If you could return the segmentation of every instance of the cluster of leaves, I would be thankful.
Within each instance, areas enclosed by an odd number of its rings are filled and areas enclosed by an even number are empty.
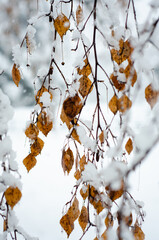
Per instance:
[[[103,0],[100,3],[96,0],[89,3],[92,9],[85,20],[84,8],[87,4],[80,0],[78,4],[74,0],[56,2],[53,0],[49,3],[50,12],[41,16],[47,18],[53,31],[54,43],[52,49],[50,62],[47,74],[37,77],[36,81],[40,80],[40,88],[36,88],[37,82],[34,82],[36,104],[30,121],[25,131],[25,135],[29,138],[30,144],[30,153],[23,161],[28,172],[36,165],[36,158],[42,151],[44,144],[43,140],[39,136],[39,132],[46,136],[52,130],[53,126],[51,114],[51,105],[53,101],[53,91],[59,90],[59,86],[54,87],[55,68],[63,80],[66,87],[65,92],[61,94],[65,95],[61,108],[60,120],[67,126],[68,132],[65,144],[62,151],[62,165],[63,171],[69,175],[73,170],[76,181],[71,200],[66,204],[66,208],[60,221],[61,226],[69,237],[74,229],[74,224],[77,219],[80,226],[83,232],[80,239],[82,239],[91,227],[96,228],[96,235],[94,240],[103,239],[111,239],[114,233],[117,239],[122,240],[128,238],[138,240],[145,240],[145,235],[141,228],[144,217],[142,206],[134,199],[130,192],[130,188],[127,183],[129,175],[145,158],[147,154],[151,149],[153,144],[147,149],[143,151],[136,145],[134,133],[130,130],[128,125],[129,115],[134,103],[134,92],[138,91],[140,84],[140,79],[138,79],[138,73],[135,67],[135,52],[137,48],[134,43],[133,38],[133,34],[127,37],[129,11],[131,3],[138,38],[139,36],[134,0],[129,0],[126,5],[121,1],[115,1],[115,4],[119,4],[120,10],[125,12],[125,18],[123,23],[121,23],[123,31],[118,31],[118,25],[112,20],[116,15],[110,16],[112,23],[107,27],[110,32],[110,37],[105,33],[100,25],[101,9],[106,15],[110,11],[113,15],[114,2],[112,5]],[[76,47],[72,51],[78,59],[79,50],[83,55],[79,62],[73,67],[72,76],[72,81],[67,80],[64,73],[60,68],[56,54],[58,42],[65,44],[65,38],[70,32],[74,32],[75,37],[71,40],[76,41]],[[98,41],[99,37],[103,39],[107,46],[108,53],[113,70],[108,74],[100,57],[100,47]],[[158,99],[159,91],[154,89],[154,85],[150,84],[145,88],[145,99],[153,109]],[[31,54],[34,48],[34,38],[35,30],[32,25],[28,26],[26,35],[22,42],[21,47],[25,39],[26,44],[27,54]],[[94,102],[92,117],[90,114],[91,122],[91,126],[82,121],[82,115],[85,109],[89,112],[89,100],[92,94]],[[20,66],[16,61],[13,66],[12,73],[13,80],[18,87],[21,76],[20,71]],[[101,83],[105,87],[111,97],[108,102],[101,103],[102,96]],[[17,193],[17,189],[9,189],[5,195],[9,205],[12,207],[18,198],[16,195],[15,200],[7,198],[10,193]],[[89,26],[89,21],[91,21],[90,36],[92,36],[91,43],[88,43],[85,35]],[[129,167],[127,159],[134,154],[138,160]],[[62,10],[66,5],[71,7],[69,13]],[[114,121],[120,132],[116,133],[113,126]],[[62,66],[66,65],[62,58]],[[100,78],[104,73],[104,81]],[[111,117],[107,118],[107,112]],[[99,217],[101,225],[98,222]],[[108,165],[108,158],[110,161]]]

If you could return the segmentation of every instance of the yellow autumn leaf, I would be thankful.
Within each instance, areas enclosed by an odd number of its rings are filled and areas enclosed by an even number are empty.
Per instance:
[[[108,186],[106,187],[107,193],[109,197],[112,201],[114,201],[122,196],[124,192],[124,181],[122,181],[121,186],[119,190],[112,190],[110,186]]]
[[[6,218],[3,222],[3,232],[7,231],[8,226]]]
[[[79,202],[77,198],[75,196],[75,198],[72,205],[68,210],[67,214],[68,214],[70,218],[72,218],[73,223],[77,218],[78,218],[80,213],[79,208]]]
[[[81,172],[82,171],[86,168],[85,167],[86,163],[87,164],[85,155],[83,155],[79,162]]]
[[[70,214],[65,214],[60,220],[60,224],[67,234],[67,237],[69,237],[74,228],[74,223],[72,219],[69,215]]]
[[[128,154],[130,154],[132,152],[133,148],[133,143],[131,139],[132,138],[129,138],[125,146],[125,148]]]
[[[108,106],[109,104],[109,108],[111,111],[112,112],[115,114],[117,113],[118,109],[118,97],[117,99],[116,95],[114,95],[109,102]]]
[[[84,205],[81,210],[80,216],[79,216],[78,220],[79,224],[83,231],[84,231],[88,223],[88,212],[86,207]]]
[[[145,98],[148,103],[151,107],[152,109],[156,103],[158,99],[159,93],[159,91],[154,90],[152,86],[152,84],[149,84],[145,89]]]
[[[125,84],[127,83],[119,81],[117,76],[116,76],[113,74],[111,74],[110,79],[111,79],[114,86],[118,91],[121,91],[125,89]]]
[[[31,146],[31,152],[33,156],[36,156],[40,154],[43,148],[44,144],[43,140],[38,137],[37,137],[34,142]]]
[[[105,140],[105,136],[104,131],[102,131],[99,136],[99,141],[100,139],[101,144],[103,144]]]
[[[66,171],[69,175],[69,173],[71,170],[73,166],[74,162],[74,158],[72,150],[69,148],[65,151],[65,149],[62,154],[62,167],[65,174]]]
[[[79,169],[74,173],[74,176],[77,181],[78,180],[81,178],[81,173]]]
[[[132,101],[127,97],[128,96],[124,94],[121,98],[118,99],[118,110],[123,113],[124,113],[129,109],[130,109],[132,105]]]
[[[98,201],[93,201],[93,204],[92,204],[96,210],[97,214],[99,214],[104,208],[102,203],[99,199]]]
[[[14,206],[20,201],[22,194],[18,187],[11,187],[11,186],[5,191],[4,195],[6,199],[7,204],[13,209]]]
[[[49,117],[45,111],[43,111],[39,114],[38,118],[37,123],[38,130],[39,129],[46,137],[51,130],[52,130],[53,126],[53,124]]]
[[[70,23],[68,18],[62,13],[61,14],[57,16],[57,17],[54,21],[54,26],[56,31],[57,31],[61,38],[61,40],[66,33],[70,27]]]
[[[33,140],[36,139],[39,133],[39,130],[35,124],[31,123],[26,129],[25,131],[25,135],[29,138]]]
[[[35,166],[37,161],[34,155],[33,154],[29,154],[23,161],[23,163],[26,168],[28,172]]]
[[[84,60],[85,64],[82,69],[78,68],[77,69],[78,74],[81,75],[88,77],[91,73],[91,68],[89,62],[88,64],[88,59],[87,58]]]
[[[138,224],[139,223],[135,223],[135,225],[133,229],[133,233],[134,237],[135,240],[144,240],[145,239],[145,235],[141,228]]]
[[[112,227],[114,223],[113,219],[113,215],[109,212],[108,211],[107,217],[105,219],[105,224],[107,229],[110,227]]]
[[[79,92],[82,96],[84,98],[86,96],[92,91],[93,87],[93,85],[91,88],[92,83],[90,79],[86,76],[85,75],[79,79],[80,84],[79,88]]]
[[[18,87],[21,77],[20,72],[16,64],[14,64],[12,70],[12,78],[17,87]]]
[[[84,201],[88,196],[89,192],[88,185],[85,191],[84,192],[82,188],[81,187],[80,193]]]
[[[107,230],[105,230],[101,236],[101,240],[107,240],[108,239],[107,236]]]

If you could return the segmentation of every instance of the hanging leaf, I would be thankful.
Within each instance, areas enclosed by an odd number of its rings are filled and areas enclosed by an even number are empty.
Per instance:
[[[80,213],[79,208],[79,202],[76,197],[75,198],[71,207],[69,208],[67,213],[70,217],[71,218],[73,219],[71,221],[75,222],[74,221],[78,218]]]
[[[81,173],[79,169],[74,173],[74,176],[77,181],[78,180],[81,178]]]
[[[62,40],[63,38],[63,37],[66,33],[70,27],[70,23],[68,18],[62,13],[54,20],[54,25],[55,29],[58,33],[60,36]]]
[[[7,221],[8,220],[4,220],[3,223],[3,232],[7,231],[8,226]]]
[[[106,187],[107,193],[109,197],[112,201],[114,201],[122,196],[124,192],[124,181],[122,181],[121,186],[119,190],[112,190],[110,186]]]
[[[125,148],[128,154],[130,154],[132,152],[133,148],[133,143],[131,139],[132,138],[129,138],[125,146]]]
[[[94,199],[98,193],[98,191],[93,187],[95,186],[91,186],[89,191],[90,197],[92,197]]]
[[[16,64],[14,64],[12,70],[12,78],[17,87],[18,87],[21,77],[20,72]]]
[[[130,77],[131,84],[132,88],[137,80],[137,73],[135,69],[133,68],[133,64],[130,60],[130,62],[125,69],[124,72],[126,79],[128,79]]]
[[[69,130],[73,127],[73,126],[69,119],[66,115],[64,111],[63,106],[62,108],[60,117],[63,123],[67,123],[66,124]]]
[[[87,164],[85,155],[83,155],[79,162],[81,172],[82,171],[84,171],[85,167],[86,163]]]
[[[81,187],[80,193],[84,201],[88,196],[89,194],[89,192],[88,185],[85,191],[84,192],[82,188]]]
[[[90,79],[86,76],[85,75],[79,79],[80,84],[79,88],[79,92],[82,96],[84,98],[86,96],[92,91],[93,87],[93,85],[91,88],[92,83]]]
[[[156,91],[153,89],[151,84],[149,84],[145,89],[145,98],[147,102],[148,102],[151,107],[152,109],[156,103],[158,99],[159,93],[159,91]]]
[[[117,99],[116,95],[114,95],[109,102],[109,108],[115,115],[117,113],[118,109],[118,97]]]
[[[114,49],[111,50],[111,54],[112,60],[116,62],[119,65],[124,61],[128,59],[130,56],[133,50],[133,49],[128,40],[124,42],[121,38],[119,41],[119,51]]]
[[[25,135],[29,138],[33,140],[36,139],[39,133],[39,130],[35,124],[31,123],[26,129],[25,131]]]
[[[138,224],[139,223],[135,223],[135,225],[133,229],[133,233],[134,237],[135,240],[144,240],[145,238],[145,234],[144,233]]]
[[[97,214],[99,214],[104,208],[102,203],[99,199],[96,203],[96,201],[93,201],[93,205],[96,210]]]
[[[34,155],[33,154],[29,154],[23,161],[23,163],[26,168],[28,172],[35,166],[37,161]]]
[[[79,143],[81,144],[79,137],[77,133],[76,129],[73,129],[71,136],[75,139],[73,140],[75,140]]]
[[[133,221],[132,213],[128,216],[124,217],[124,222],[125,220],[126,225],[131,226],[131,225]]]
[[[19,191],[18,187],[11,187],[7,188],[7,189],[4,194],[5,197],[8,205],[11,207],[12,210],[14,206],[20,201],[22,194],[20,190]]]
[[[78,68],[77,69],[78,74],[81,75],[88,77],[91,73],[91,68],[89,62],[88,64],[88,59],[87,58],[84,60],[85,64],[82,69]]]
[[[74,221],[73,223],[71,216],[70,218],[69,214],[65,214],[62,218],[61,217],[60,224],[67,234],[67,237],[69,237],[74,228]]]
[[[86,207],[84,205],[81,210],[80,216],[79,216],[78,220],[79,224],[83,231],[84,231],[88,223],[88,212]]]
[[[79,4],[76,10],[76,21],[78,26],[79,24],[80,23],[83,21],[83,10],[81,6]]]
[[[104,131],[102,131],[99,136],[99,141],[100,139],[101,144],[103,144],[105,140],[105,136]]]
[[[110,227],[112,227],[114,223],[113,219],[113,215],[109,212],[107,215],[107,217],[105,219],[105,224],[107,229]]]
[[[132,104],[131,100],[124,94],[118,101],[118,110],[123,113],[127,111],[127,110],[131,108]]]
[[[34,142],[31,146],[31,152],[33,156],[36,156],[40,154],[43,148],[44,144],[43,140],[37,137]]]
[[[70,121],[74,119],[74,118],[80,111],[82,107],[82,103],[80,97],[76,94],[75,96],[71,97],[69,97],[64,101],[63,106],[64,113],[65,113],[67,117]]]
[[[39,129],[46,137],[51,130],[52,130],[53,126],[53,124],[49,117],[45,111],[43,111],[39,114],[38,118],[37,123],[38,130]]]
[[[64,149],[62,156],[62,166],[64,173],[67,171],[68,175],[71,170],[73,166],[74,162],[74,158],[72,150],[69,148],[65,151]]]
[[[44,86],[42,86],[38,91],[35,97],[36,103],[40,105],[40,107],[43,107],[43,102],[40,101],[40,99],[44,92],[48,92],[50,95],[50,101],[52,101],[53,97],[52,93],[48,91],[48,89]]]
[[[118,77],[113,75],[115,74],[111,74],[110,79],[112,80],[113,84],[118,91],[120,91],[124,90],[126,82],[125,84],[125,82],[121,82],[116,78]]]

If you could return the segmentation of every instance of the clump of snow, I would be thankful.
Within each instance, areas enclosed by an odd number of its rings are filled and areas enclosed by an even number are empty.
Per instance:
[[[27,47],[28,47],[30,55],[36,48],[36,43],[34,38],[35,32],[36,34],[36,30],[32,25],[28,25],[27,30],[28,45]]]
[[[40,98],[40,102],[44,103],[43,104],[43,107],[49,107],[51,102],[50,95],[50,93],[48,92],[43,92],[42,96]]]
[[[79,89],[80,82],[76,80],[74,81],[73,82],[70,87],[69,89],[69,93],[70,97],[72,97],[76,95]]]
[[[13,62],[18,66],[20,66],[22,62],[22,54],[20,45],[19,44],[15,46],[12,48],[12,50]]]
[[[92,139],[86,135],[86,133],[85,129],[81,126],[77,126],[76,129],[78,135],[81,142],[84,146],[85,148],[89,149],[93,152],[96,152],[97,147],[96,140]]]

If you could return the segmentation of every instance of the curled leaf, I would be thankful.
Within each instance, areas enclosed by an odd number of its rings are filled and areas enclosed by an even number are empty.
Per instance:
[[[18,87],[21,77],[20,72],[16,64],[14,64],[12,70],[12,78],[17,87]]]
[[[62,167],[65,174],[66,171],[69,175],[69,173],[71,170],[73,166],[74,162],[74,158],[72,150],[69,148],[65,151],[64,149],[62,156]]]
[[[20,201],[22,194],[18,187],[11,187],[7,188],[7,189],[4,194],[5,197],[8,205],[13,209],[14,206]]]
[[[62,13],[54,20],[54,25],[55,29],[58,33],[60,36],[62,40],[63,36],[63,34],[64,36],[70,27],[70,23],[68,18]]]
[[[28,172],[35,166],[37,161],[34,155],[33,154],[29,154],[23,161],[23,163],[26,168]]]

